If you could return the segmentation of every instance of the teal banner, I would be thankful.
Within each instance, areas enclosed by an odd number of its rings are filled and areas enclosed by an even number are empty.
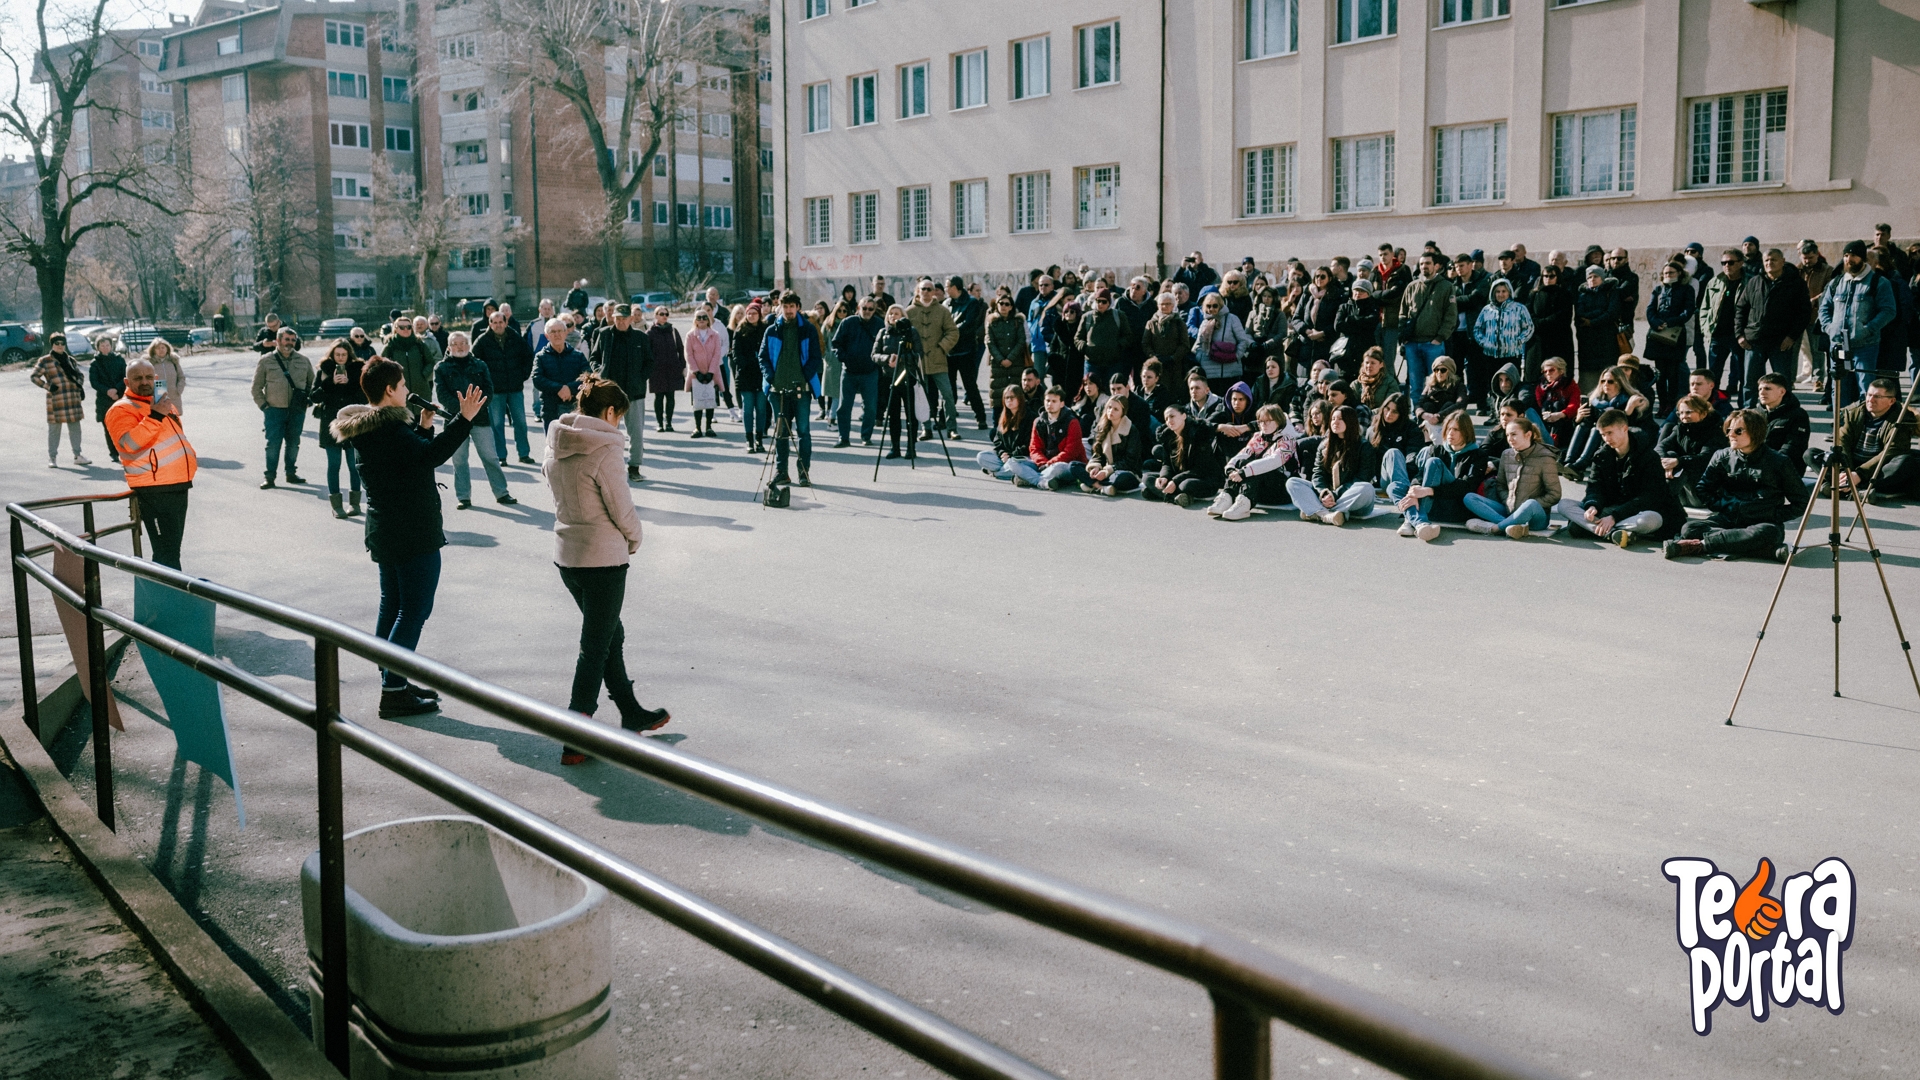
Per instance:
[[[145,667],[159,695],[176,738],[179,755],[226,781],[233,793],[241,829],[245,826],[244,806],[238,785],[218,682],[141,642],[139,648]],[[211,656],[214,650],[215,604],[160,583],[137,577],[135,581],[135,621]]]

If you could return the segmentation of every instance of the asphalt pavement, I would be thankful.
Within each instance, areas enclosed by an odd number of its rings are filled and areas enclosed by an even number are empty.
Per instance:
[[[816,423],[814,484],[777,511],[757,501],[761,465],[723,419],[718,440],[691,440],[683,394],[678,435],[647,434],[646,482],[633,489],[646,529],[627,595],[628,658],[645,702],[674,712],[662,737],[689,751],[1032,868],[1218,927],[1574,1078],[1920,1075],[1920,841],[1920,708],[1871,563],[1852,555],[1842,565],[1842,699],[1832,697],[1832,578],[1824,551],[1802,555],[1768,633],[1736,728],[1721,724],[1781,567],[1764,562],[1667,563],[1652,548],[1448,533],[1434,545],[1398,537],[1388,516],[1336,530],[1275,511],[1238,524],[1139,500],[1015,489],[968,466],[985,441],[967,422],[950,476],[936,442],[873,479],[874,451],[835,451]],[[976,909],[599,763],[563,769],[557,746],[460,706],[403,724],[374,719],[376,672],[349,660],[343,698],[354,719],[1066,1076],[1162,1078],[1210,1076],[1208,999],[1199,989],[998,913]],[[233,693],[225,697],[250,824],[238,831],[225,786],[176,761],[157,700],[131,651],[120,678],[130,730],[115,742],[123,833],[298,1012],[298,863],[315,846],[311,737]],[[930,1070],[649,916],[625,908],[616,920],[616,1008],[626,1077],[931,1076]],[[253,356],[225,352],[188,360],[185,425],[201,456],[183,557],[187,571],[371,629],[378,588],[357,523],[330,517],[311,421],[300,464],[309,486],[260,492],[261,422],[247,395]],[[1759,1023],[1724,1005],[1710,1037],[1694,1035],[1666,858],[1707,856],[1741,879],[1762,855],[1788,875],[1841,856],[1860,883],[1843,1014],[1801,1004]],[[513,467],[514,507],[496,507],[478,475],[474,510],[445,509],[451,547],[421,651],[545,700],[565,702],[579,619],[553,568],[552,503],[535,469]],[[19,371],[0,376],[0,494],[8,499],[119,489],[113,471],[45,468],[42,396]],[[311,644],[223,611],[219,651],[294,690],[311,686]],[[444,809],[432,798],[348,755],[348,828]],[[1874,530],[1909,627],[1919,623],[1920,511],[1876,508]],[[1349,1055],[1277,1026],[1278,1073],[1381,1075]],[[65,749],[84,789],[91,755]],[[109,600],[132,590],[107,574]]]

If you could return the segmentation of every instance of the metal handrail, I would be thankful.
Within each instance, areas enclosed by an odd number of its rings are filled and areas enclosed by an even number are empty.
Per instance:
[[[31,511],[61,500],[9,504],[18,607],[28,576],[88,611],[89,619],[117,629],[316,729],[321,756],[322,976],[344,978],[344,855],[339,849],[338,752],[342,744],[525,842],[938,1068],[965,1077],[1041,1078],[1051,1074],[649,873],[519,806],[338,715],[338,651],[347,651],[542,735],[782,828],[1195,982],[1209,990],[1215,1009],[1215,1076],[1221,1080],[1269,1078],[1271,1017],[1405,1076],[1446,1080],[1517,1080],[1551,1075],[1452,1033],[1403,1007],[1222,934],[829,804],[506,689],[341,623],[90,544]],[[21,523],[96,564],[159,582],[315,638],[316,702],[312,703],[105,609],[66,588],[24,554]],[[327,1025],[340,1027],[337,1058],[333,1031],[326,1034],[327,1051],[344,1070],[346,1010],[326,1010]],[[329,893],[340,892],[337,941],[330,931]],[[104,701],[95,701],[96,733],[104,743]]]

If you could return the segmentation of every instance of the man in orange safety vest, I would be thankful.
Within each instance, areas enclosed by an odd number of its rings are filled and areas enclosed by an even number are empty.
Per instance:
[[[156,401],[155,370],[151,363],[141,358],[126,365],[125,392],[106,413],[105,425],[133,493],[152,548],[152,560],[180,570],[180,552],[190,490],[197,467],[197,458],[182,429],[177,405],[163,396]]]

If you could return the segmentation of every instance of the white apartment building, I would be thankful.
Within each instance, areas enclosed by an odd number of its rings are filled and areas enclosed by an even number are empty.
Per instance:
[[[1920,77],[1908,59],[1920,45],[1920,0],[1076,0],[1070,3],[929,4],[919,0],[775,0],[782,163],[775,171],[782,273],[811,298],[850,282],[952,272],[1004,282],[1050,264],[1156,272],[1198,247],[1212,264],[1366,254],[1386,240],[1414,249],[1430,238],[1449,251],[1623,245],[1648,262],[1695,240],[1718,247],[1755,234],[1768,246],[1866,236],[1883,221],[1902,239],[1919,233]]]

